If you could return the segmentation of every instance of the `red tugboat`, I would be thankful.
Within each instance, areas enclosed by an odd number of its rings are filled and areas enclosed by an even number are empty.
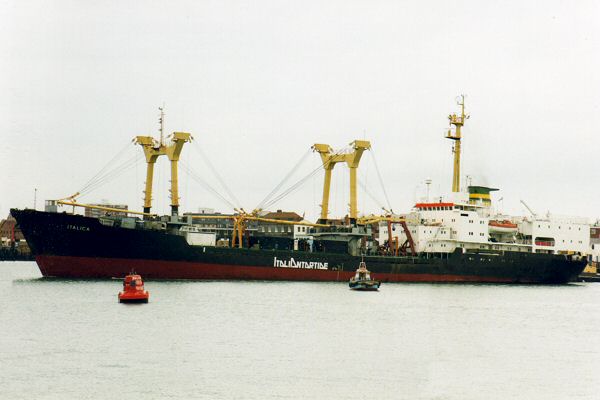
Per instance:
[[[133,273],[128,274],[123,281],[123,292],[119,292],[118,297],[120,303],[148,303],[149,292],[144,290],[144,284],[142,279],[140,275]]]

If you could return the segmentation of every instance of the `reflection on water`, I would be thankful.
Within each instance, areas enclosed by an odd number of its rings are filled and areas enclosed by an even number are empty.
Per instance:
[[[150,291],[150,304],[130,306],[117,303],[120,280],[67,280],[41,277],[33,262],[1,262],[0,267],[0,366],[0,398],[84,398],[99,399],[123,397],[125,382],[135,382],[135,394],[146,398],[273,399],[339,398],[344,399],[563,399],[567,398],[596,399],[600,389],[596,376],[600,361],[600,348],[597,331],[600,324],[600,284],[588,283],[555,286],[452,284],[384,284],[380,292],[352,292],[345,283],[188,281],[146,281],[146,289]]]

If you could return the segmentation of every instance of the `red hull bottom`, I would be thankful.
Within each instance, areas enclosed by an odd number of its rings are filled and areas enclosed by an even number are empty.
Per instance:
[[[147,279],[163,279],[167,280],[180,279],[203,280],[271,280],[294,281],[347,281],[354,275],[354,271],[341,271],[305,269],[214,264],[182,261],[171,261],[80,257],[39,255],[35,258],[43,276],[48,277],[73,278],[121,278],[133,270]],[[377,273],[376,279],[383,282],[471,282],[494,283],[514,283],[514,279],[499,277],[485,276],[439,274],[419,274]]]

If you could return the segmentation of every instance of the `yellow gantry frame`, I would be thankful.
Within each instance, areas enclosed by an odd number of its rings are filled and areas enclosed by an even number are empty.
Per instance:
[[[453,140],[455,142],[453,152],[454,150],[454,166],[453,171],[452,192],[460,192],[460,167],[461,145],[461,129],[465,122],[465,120],[469,118],[469,116],[465,114],[464,101],[464,95],[461,95],[458,103],[461,107],[461,112],[460,116],[453,114],[449,115],[448,117],[450,124],[455,126],[454,136],[449,128],[446,138]]]
[[[319,153],[325,170],[321,216],[320,222],[327,221],[330,194],[331,176],[335,164],[343,162],[347,163],[350,170],[350,219],[355,221],[358,213],[357,206],[357,169],[364,151],[370,149],[371,145],[369,141],[361,140],[354,140],[351,144],[353,151],[349,153],[336,153],[328,144],[315,144],[312,146],[313,150]]]
[[[145,187],[144,208],[143,212],[149,214],[151,209],[153,176],[154,166],[159,156],[166,155],[169,159],[171,163],[171,211],[172,215],[178,215],[179,200],[178,191],[178,163],[183,144],[192,140],[191,134],[183,132],[174,132],[172,136],[172,142],[169,146],[156,142],[151,136],[138,136],[134,139],[135,143],[142,146],[146,158],[147,166],[146,180]]]

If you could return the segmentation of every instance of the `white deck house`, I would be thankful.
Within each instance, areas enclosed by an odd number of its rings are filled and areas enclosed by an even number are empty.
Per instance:
[[[590,225],[586,218],[550,216],[543,218],[530,218],[505,216],[494,214],[492,208],[479,202],[469,201],[467,193],[453,193],[450,201],[442,201],[435,203],[417,203],[411,212],[406,217],[407,226],[412,236],[417,252],[429,252],[442,253],[453,252],[457,247],[465,249],[523,251],[521,252],[539,252],[557,254],[578,253],[586,255],[590,253]],[[400,224],[392,224],[392,238],[396,238],[400,244],[406,241],[406,235]],[[389,237],[387,222],[381,222],[379,228],[379,245],[384,245]]]

